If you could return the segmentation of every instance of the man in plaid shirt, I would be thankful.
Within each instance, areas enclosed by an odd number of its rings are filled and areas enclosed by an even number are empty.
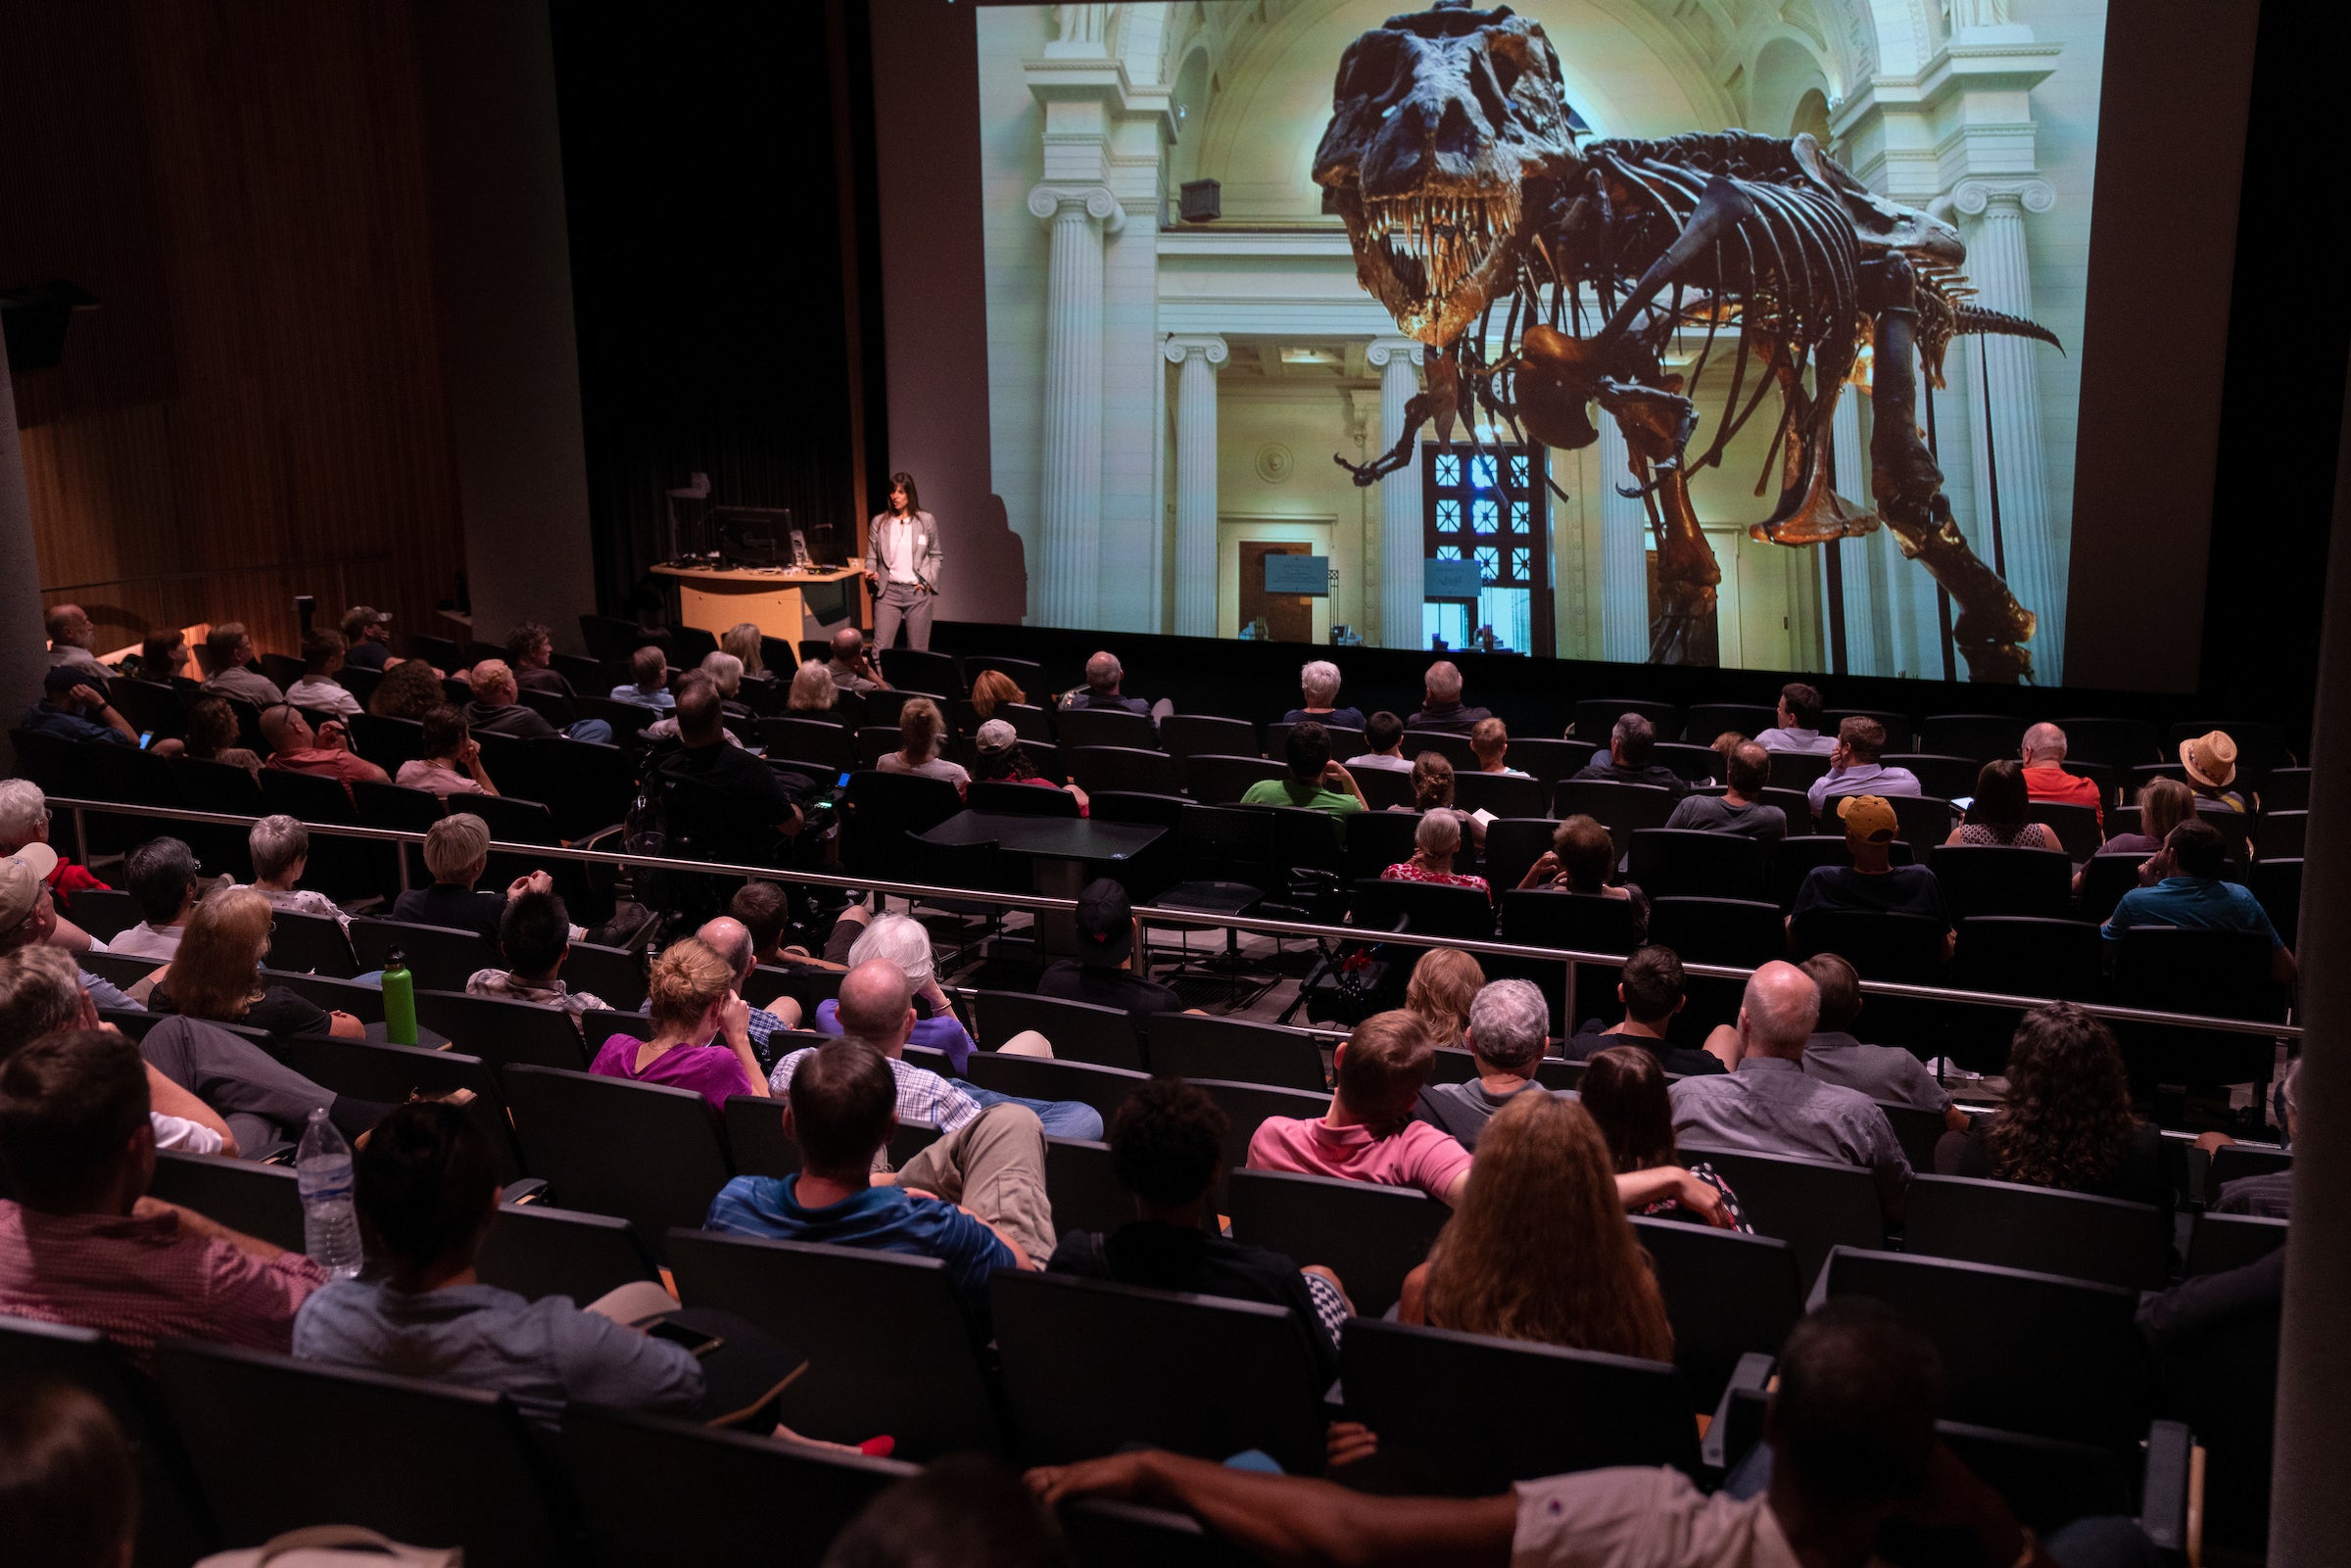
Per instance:
[[[482,969],[467,978],[466,994],[526,1002],[566,1011],[577,1027],[585,1011],[609,1011],[608,1004],[591,993],[571,991],[558,974],[568,951],[572,928],[561,897],[551,891],[527,890],[509,899],[501,921],[501,944],[510,969]]]

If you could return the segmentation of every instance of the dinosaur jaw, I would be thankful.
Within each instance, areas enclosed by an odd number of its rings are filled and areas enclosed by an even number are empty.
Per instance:
[[[1342,189],[1339,204],[1358,262],[1359,280],[1388,310],[1403,332],[1438,348],[1454,342],[1489,308],[1497,282],[1507,271],[1520,216],[1519,187],[1511,183],[1461,192],[1419,191],[1389,197],[1367,197]]]

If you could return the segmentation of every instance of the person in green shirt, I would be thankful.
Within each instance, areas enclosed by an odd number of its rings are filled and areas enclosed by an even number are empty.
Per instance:
[[[1321,724],[1310,720],[1296,724],[1288,734],[1286,744],[1287,778],[1261,781],[1251,785],[1242,796],[1240,804],[1295,807],[1321,810],[1341,815],[1367,809],[1361,790],[1347,768],[1331,758],[1328,734]]]

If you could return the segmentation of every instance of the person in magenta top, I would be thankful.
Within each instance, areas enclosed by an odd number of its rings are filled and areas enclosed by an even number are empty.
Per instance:
[[[734,991],[734,970],[707,944],[692,937],[673,944],[652,964],[648,988],[654,1035],[649,1041],[618,1034],[608,1037],[590,1068],[592,1073],[694,1090],[721,1111],[732,1094],[770,1095],[766,1077],[760,1069],[747,1032],[748,1005]]]

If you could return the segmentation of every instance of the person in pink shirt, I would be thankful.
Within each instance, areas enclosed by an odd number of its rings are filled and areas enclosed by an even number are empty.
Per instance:
[[[654,1032],[650,1041],[616,1033],[607,1039],[589,1069],[592,1073],[695,1090],[723,1112],[728,1097],[740,1094],[769,1097],[767,1078],[759,1067],[747,1031],[749,1008],[734,990],[735,972],[717,952],[697,938],[687,938],[666,949],[651,967],[648,988]]]

